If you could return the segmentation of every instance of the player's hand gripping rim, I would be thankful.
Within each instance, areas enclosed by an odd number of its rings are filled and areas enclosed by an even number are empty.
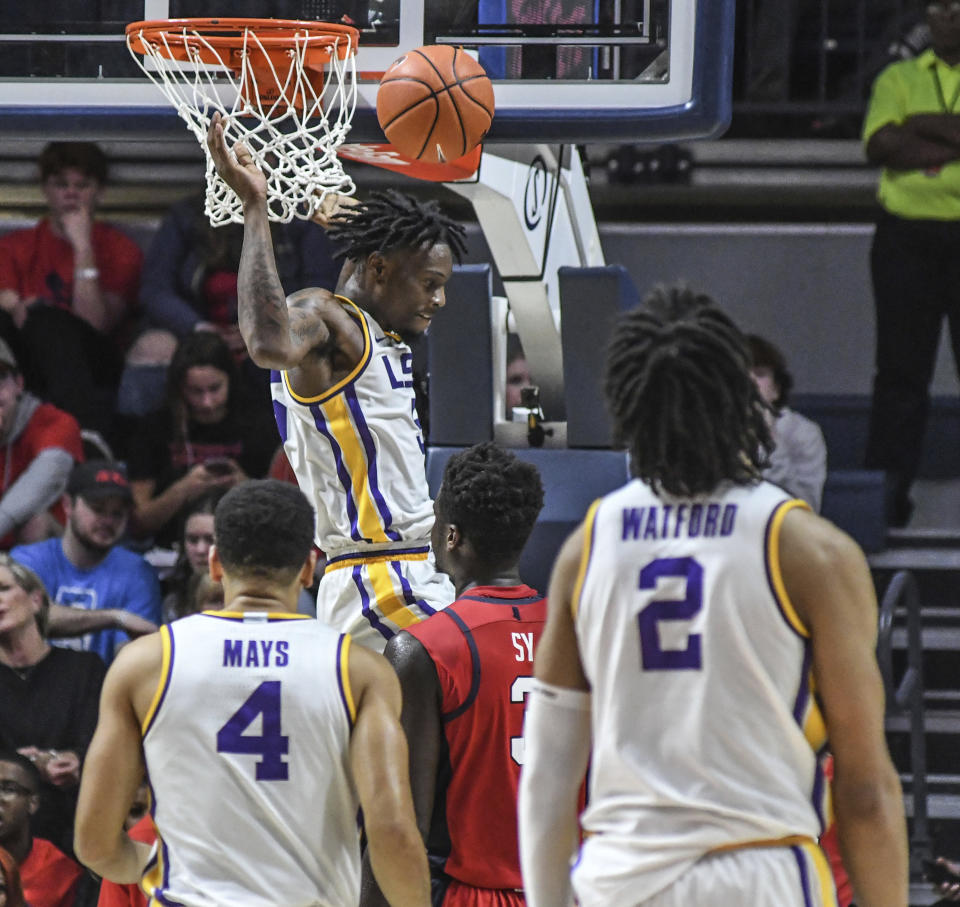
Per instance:
[[[250,150],[241,142],[236,143],[232,152],[227,147],[225,131],[228,120],[219,113],[215,111],[207,135],[207,145],[212,160],[220,176],[238,196],[244,205],[266,199],[266,179],[258,167]]]

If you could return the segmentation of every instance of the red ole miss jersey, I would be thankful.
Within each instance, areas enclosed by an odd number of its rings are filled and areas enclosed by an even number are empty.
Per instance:
[[[420,642],[434,662],[442,696],[441,708],[445,739],[438,770],[437,787],[428,848],[432,864],[462,883],[483,888],[522,888],[517,839],[517,793],[523,754],[522,726],[525,696],[532,682],[534,650],[546,620],[546,600],[528,585],[475,587],[433,617],[406,630]]]

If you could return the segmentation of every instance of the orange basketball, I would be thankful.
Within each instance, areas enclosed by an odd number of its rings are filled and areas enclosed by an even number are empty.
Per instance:
[[[377,96],[377,116],[388,141],[401,152],[409,157],[433,163],[455,160],[470,151],[482,141],[490,126],[494,111],[493,87],[483,68],[461,48],[445,45],[421,47],[410,51],[391,64],[381,80]]]

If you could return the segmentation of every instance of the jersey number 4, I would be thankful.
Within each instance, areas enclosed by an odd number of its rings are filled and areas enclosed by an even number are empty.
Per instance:
[[[702,666],[700,634],[691,633],[687,636],[685,648],[664,649],[661,644],[661,623],[671,621],[688,621],[697,615],[703,606],[703,571],[701,565],[692,557],[657,559],[646,565],[639,574],[639,590],[654,590],[655,597],[659,580],[667,578],[685,579],[685,595],[683,599],[656,598],[643,608],[638,615],[642,668],[647,671],[658,670],[700,670]]]
[[[281,681],[263,681],[219,730],[217,736],[217,752],[248,755],[253,754],[263,757],[256,764],[256,781],[288,780],[288,763],[281,758],[288,753],[289,738],[281,734]],[[260,736],[244,733],[258,716],[262,716]]]

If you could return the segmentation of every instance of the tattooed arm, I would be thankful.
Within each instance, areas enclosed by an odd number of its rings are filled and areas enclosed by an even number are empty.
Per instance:
[[[252,360],[261,367],[287,370],[299,367],[311,372],[311,353],[331,354],[337,352],[351,359],[351,322],[344,316],[332,293],[318,288],[302,290],[286,298],[277,273],[266,205],[267,190],[265,177],[256,166],[248,149],[237,143],[232,154],[227,148],[222,117],[215,113],[207,137],[209,150],[219,173],[240,198],[244,212],[244,237],[238,279],[238,317],[240,331]]]
[[[275,369],[289,369],[299,366],[311,351],[327,348],[332,335],[325,316],[332,317],[337,303],[328,291],[317,289],[302,290],[292,295],[289,306],[277,274],[265,201],[258,203],[244,205],[244,237],[238,277],[238,316],[240,331],[252,360],[261,367]]]

